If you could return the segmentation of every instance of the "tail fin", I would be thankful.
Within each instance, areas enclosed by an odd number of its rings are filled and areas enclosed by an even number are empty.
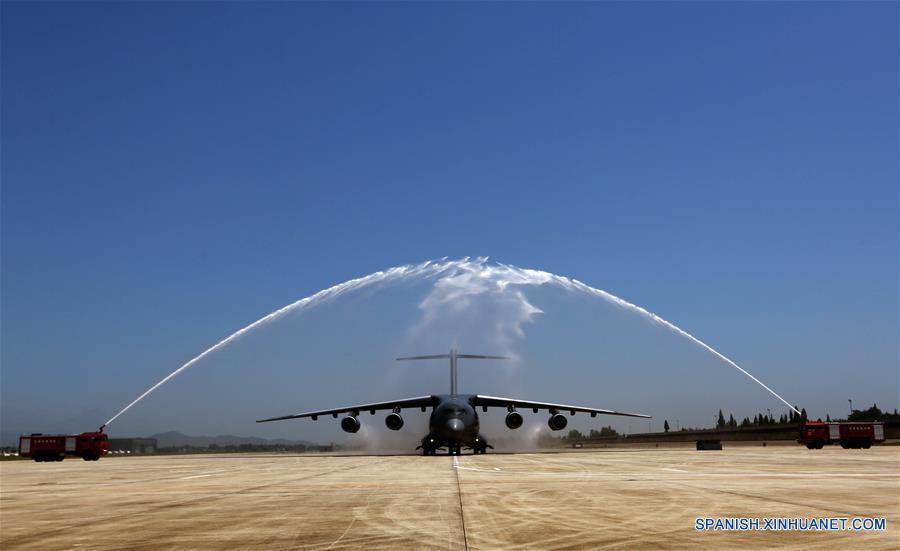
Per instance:
[[[456,395],[458,392],[458,378],[457,374],[458,358],[471,359],[493,359],[504,360],[509,358],[503,356],[460,354],[453,348],[448,354],[427,355],[395,358],[398,360],[418,360],[439,359],[450,358],[451,395]]]

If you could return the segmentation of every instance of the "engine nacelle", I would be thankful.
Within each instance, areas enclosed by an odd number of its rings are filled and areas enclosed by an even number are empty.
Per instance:
[[[360,428],[360,422],[357,417],[352,415],[348,415],[341,420],[341,427],[345,432],[352,433],[356,433]]]
[[[403,427],[404,423],[403,419],[399,413],[394,412],[387,415],[385,419],[385,425],[391,430],[395,431],[399,430]]]
[[[505,419],[505,423],[508,428],[513,430],[517,429],[521,427],[523,423],[523,418],[521,414],[515,411],[510,411],[507,415]]]
[[[558,431],[564,429],[567,425],[567,420],[565,416],[561,414],[557,413],[551,415],[548,421],[548,425],[550,429],[554,431]]]

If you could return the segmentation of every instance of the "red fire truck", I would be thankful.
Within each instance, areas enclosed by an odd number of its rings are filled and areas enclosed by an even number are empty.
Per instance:
[[[95,461],[108,452],[108,436],[102,432],[85,432],[77,435],[54,435],[34,434],[20,436],[19,445],[19,455],[23,457],[30,457],[39,462],[46,461],[61,461],[68,455],[79,457],[86,461]]]
[[[824,445],[839,444],[845,449],[853,448],[857,449],[861,448],[868,449],[874,443],[880,443],[884,441],[884,424],[880,422],[824,422],[820,421],[807,421],[802,425],[798,439],[798,443],[806,445],[808,449],[822,449]]]

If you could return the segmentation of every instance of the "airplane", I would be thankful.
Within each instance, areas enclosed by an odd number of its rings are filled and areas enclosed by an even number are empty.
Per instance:
[[[462,354],[452,348],[448,354],[401,357],[396,360],[417,360],[450,359],[450,394],[430,395],[302,413],[258,420],[257,423],[303,418],[311,418],[314,422],[318,417],[330,415],[335,418],[342,414],[347,414],[341,421],[341,428],[347,433],[356,433],[361,427],[359,415],[367,410],[373,416],[377,410],[392,410],[385,418],[385,425],[391,430],[399,430],[405,425],[400,411],[404,408],[420,408],[423,413],[430,407],[429,431],[416,449],[421,449],[424,455],[436,455],[437,451],[446,448],[449,455],[460,455],[463,448],[472,450],[474,454],[485,454],[488,448],[494,449],[479,431],[479,421],[476,409],[480,407],[484,413],[491,407],[507,408],[505,423],[509,429],[514,430],[522,426],[523,418],[516,408],[548,411],[550,415],[548,422],[549,428],[554,431],[562,430],[568,425],[563,411],[573,415],[577,412],[589,413],[594,418],[597,414],[647,418],[652,418],[648,415],[579,406],[532,401],[485,395],[459,394],[457,390],[457,368],[459,359],[480,359],[503,360],[508,358],[501,356]]]

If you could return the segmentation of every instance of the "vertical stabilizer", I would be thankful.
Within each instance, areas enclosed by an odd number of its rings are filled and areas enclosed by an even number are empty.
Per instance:
[[[450,357],[451,395],[456,395],[458,392],[458,370],[457,353],[456,349],[451,349],[449,355]]]

